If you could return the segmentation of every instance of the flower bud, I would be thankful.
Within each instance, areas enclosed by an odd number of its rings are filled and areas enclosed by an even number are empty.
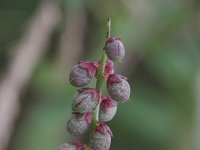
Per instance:
[[[126,80],[127,78],[123,76],[116,74],[113,74],[109,75],[109,76],[107,80],[107,87],[109,95],[112,99],[120,103],[126,102],[129,99],[130,95],[130,88],[129,84]]]
[[[107,58],[106,61],[104,72],[103,74],[106,76],[110,74],[113,74],[114,72],[113,62],[111,60]],[[100,64],[100,60],[98,63]]]
[[[65,143],[61,145],[60,146],[58,149],[59,150],[77,150],[75,145],[74,145],[70,143]]]
[[[105,47],[106,47],[106,53],[109,59],[113,60],[114,61],[120,61],[124,58],[125,54],[125,50],[124,46],[122,42],[122,39],[117,37],[111,37],[107,39]]]
[[[70,119],[67,123],[67,129],[70,134],[76,135],[80,135],[84,133],[88,128],[90,123],[91,123],[91,120],[92,116],[90,112],[87,112],[82,114],[82,113],[75,112],[73,113],[72,114],[72,115]]]
[[[117,109],[117,102],[116,102],[113,100],[108,96],[103,96],[102,95],[101,100],[99,115],[99,120],[103,122],[109,121],[113,118],[116,113]]]
[[[98,66],[99,65],[95,62],[89,61],[82,61],[80,62],[72,68],[72,69],[69,76],[69,80],[71,84],[72,85],[76,87],[83,87],[87,85],[93,78],[96,72],[96,70]]]
[[[100,94],[98,89],[91,88],[85,87],[87,88],[82,88],[77,90],[78,92],[74,98],[73,101],[72,107],[73,111],[78,112],[82,112],[80,113],[87,112],[92,112],[95,108],[97,105],[100,98]]]
[[[112,132],[109,127],[105,124],[101,122],[99,122],[97,126],[94,130],[92,134],[91,143],[93,149],[96,150],[109,150],[111,144],[111,140]]]
[[[61,145],[60,146],[58,150],[87,150],[88,146],[86,144],[82,144],[78,141],[74,141],[74,142],[65,143]]]

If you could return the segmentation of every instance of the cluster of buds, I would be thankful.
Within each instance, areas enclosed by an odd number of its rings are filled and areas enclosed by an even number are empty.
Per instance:
[[[127,81],[126,77],[114,73],[113,61],[120,61],[124,58],[125,54],[125,50],[121,38],[115,37],[107,37],[104,48],[103,53],[106,59],[97,62],[91,61],[82,61],[75,65],[72,69],[70,73],[69,80],[72,86],[77,87],[77,94],[74,96],[72,104],[72,113],[70,118],[67,123],[67,129],[70,134],[78,136],[84,134],[91,127],[90,140],[90,145],[82,144],[79,142],[74,142],[66,143],[60,146],[59,150],[105,150],[109,150],[111,143],[112,132],[110,128],[104,123],[111,120],[112,120],[116,113],[118,104],[123,103],[129,100],[130,94],[130,87]],[[101,87],[91,88],[86,86],[96,77],[98,82],[100,77],[102,80],[100,82],[107,80],[107,91],[108,95],[102,96]]]

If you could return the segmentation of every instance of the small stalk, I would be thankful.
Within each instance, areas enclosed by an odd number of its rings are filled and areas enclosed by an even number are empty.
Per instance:
[[[102,51],[102,54],[99,67],[97,71],[97,75],[96,75],[97,77],[96,88],[100,90],[100,99],[98,105],[97,105],[92,117],[92,120],[90,128],[90,137],[89,150],[92,150],[91,145],[91,136],[93,131],[96,126],[98,121],[99,121],[99,110],[101,99],[101,90],[105,79],[103,75],[106,63],[107,56],[105,50],[105,45]],[[106,40],[110,37],[111,29],[111,20],[109,17],[108,20],[107,25]]]

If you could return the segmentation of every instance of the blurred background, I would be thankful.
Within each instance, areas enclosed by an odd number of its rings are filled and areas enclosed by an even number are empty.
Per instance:
[[[75,139],[66,132],[66,122],[70,116],[72,99],[76,91],[69,83],[68,76],[71,67],[81,60],[98,60],[105,40],[106,25],[107,17],[112,17],[112,35],[119,36],[123,39],[126,50],[126,57],[122,63],[115,63],[115,71],[127,77],[132,89],[131,102],[119,105],[117,113],[114,119],[108,123],[114,133],[110,150],[200,150],[200,0],[111,0],[101,0],[97,1],[85,0],[1,0],[0,5],[0,150],[55,150],[62,143]],[[87,134],[81,140],[87,142]]]

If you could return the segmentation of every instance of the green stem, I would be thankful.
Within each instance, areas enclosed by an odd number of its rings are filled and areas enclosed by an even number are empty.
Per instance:
[[[105,49],[103,49],[102,53],[101,62],[100,60],[100,65],[97,71],[97,77],[96,88],[100,90],[101,90],[103,83],[104,79],[103,74],[105,66],[107,55],[106,57]]]
[[[102,54],[98,70],[97,71],[96,78],[97,76],[96,88],[100,90],[100,99],[98,105],[97,105],[95,110],[92,116],[92,119],[90,129],[90,137],[89,150],[92,150],[91,143],[91,135],[99,120],[99,110],[101,99],[101,90],[105,79],[103,75],[106,63],[107,56],[105,50],[105,45],[102,51]],[[106,39],[110,37],[111,29],[111,20],[112,19],[108,18],[107,27]]]

